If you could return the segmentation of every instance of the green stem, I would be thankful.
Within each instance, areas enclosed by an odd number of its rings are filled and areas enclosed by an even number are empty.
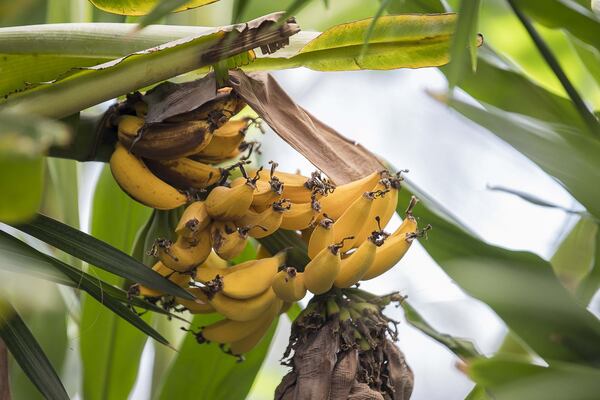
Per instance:
[[[542,56],[560,82],[577,109],[581,117],[591,131],[591,133],[600,137],[600,125],[597,119],[589,109],[561,67],[557,59],[548,46],[539,34],[531,22],[517,6],[515,0],[506,0],[529,34]]]

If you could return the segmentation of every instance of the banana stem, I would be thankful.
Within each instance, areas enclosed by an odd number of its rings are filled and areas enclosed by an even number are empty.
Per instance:
[[[8,353],[7,348],[3,340],[0,338],[0,400],[11,400],[11,397],[9,383]]]

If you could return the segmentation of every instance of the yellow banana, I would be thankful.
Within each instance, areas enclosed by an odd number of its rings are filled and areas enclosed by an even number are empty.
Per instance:
[[[370,280],[382,274],[395,266],[406,253],[416,236],[417,228],[417,221],[411,216],[407,216],[404,220],[401,225],[385,242],[385,243],[376,250],[375,257],[371,266],[363,276],[361,280]]]
[[[374,192],[365,192],[354,201],[334,223],[332,227],[333,233],[333,240],[336,244],[347,238],[344,242],[341,250],[344,252],[354,247],[357,242],[356,236],[363,228],[370,211],[375,198],[379,195]]]
[[[230,120],[217,130],[213,132],[213,136],[209,144],[199,152],[192,155],[196,159],[214,163],[223,161],[239,154],[238,148],[244,139],[247,130],[251,119],[242,119],[240,120]]]
[[[243,269],[248,268],[258,260],[251,260],[229,267],[223,267],[220,265],[210,265],[207,261],[196,269],[194,278],[199,282],[206,283],[215,279],[218,274],[222,278],[226,275],[233,272],[239,271]]]
[[[240,163],[239,167],[242,174],[246,180],[244,184],[233,187],[218,186],[210,191],[206,199],[206,205],[208,214],[213,218],[217,220],[232,221],[242,218],[248,211],[251,205],[253,198],[253,194],[256,187],[255,183],[259,176],[249,179],[242,165]]]
[[[212,138],[212,130],[210,124],[206,121],[189,121],[173,123],[157,123],[146,125],[142,118],[130,115],[123,115],[119,117],[118,128],[118,137],[120,142],[138,156],[151,159],[170,160],[188,156],[198,152],[208,145]]]
[[[110,162],[111,171],[116,181],[123,190],[133,198],[144,205],[161,210],[169,210],[179,207],[187,202],[187,197],[176,189],[154,175],[146,166],[143,161],[132,154],[121,144],[117,143],[115,150],[111,157]]]
[[[333,228],[334,221],[325,215],[323,219],[316,225],[314,229],[310,235],[308,242],[308,255],[311,259],[315,257],[321,250],[335,242],[334,241]]]
[[[211,220],[206,210],[206,207],[203,201],[196,201],[187,206],[175,229],[176,234],[185,238],[188,242],[193,243],[198,240],[198,235],[210,225]]]
[[[417,224],[416,220],[413,215],[413,210],[419,200],[415,196],[411,196],[411,199],[407,208],[405,212],[405,218],[402,224],[390,235],[393,236],[401,235],[403,234],[413,232],[417,230]],[[425,230],[430,229],[426,227]]]
[[[356,237],[356,243],[362,243],[373,232],[387,225],[394,214],[397,206],[398,198],[398,192],[402,178],[398,176],[386,176],[382,173],[382,177],[374,189],[375,192],[384,193],[375,199],[369,215],[365,222],[365,225],[361,232]],[[379,216],[379,222],[375,219]]]
[[[210,304],[206,295],[202,289],[197,287],[194,287],[187,290],[197,299],[195,300],[189,300],[180,298],[176,298],[176,302],[181,305],[188,309],[190,313],[195,314],[201,314],[212,313],[216,311]]]
[[[281,192],[274,189],[269,182],[261,181],[259,180],[255,183],[256,187],[253,194],[253,198],[251,206],[253,210],[257,212],[261,212],[267,209],[273,203],[277,201],[281,198]],[[231,187],[234,187],[242,185],[246,183],[246,178],[241,177],[234,179],[231,183]]]
[[[281,192],[281,197],[289,200],[293,203],[307,203],[311,201],[312,192],[311,187],[311,179],[302,175],[282,172],[278,171],[274,174],[273,169],[270,173],[267,171],[260,171],[260,181],[265,183],[274,181],[279,183],[282,187]]]
[[[345,258],[341,260],[341,266],[340,271],[334,281],[334,286],[340,288],[347,288],[357,283],[374,263],[377,248],[383,244],[386,237],[382,231],[375,231],[371,236],[358,247],[356,251]]]
[[[204,340],[223,344],[230,343],[243,339],[251,334],[274,318],[281,307],[281,302],[273,301],[264,313],[257,318],[247,321],[237,321],[229,319],[224,319],[203,328],[199,336]]]
[[[321,294],[330,290],[340,270],[341,264],[340,253],[339,251],[342,246],[341,244],[333,244],[322,250],[306,265],[304,272],[304,284],[308,290],[315,294]]]
[[[243,354],[247,353],[257,346],[265,335],[271,326],[273,320],[278,317],[279,309],[278,311],[268,319],[257,329],[249,335],[239,340],[232,342],[229,347],[229,352],[234,355],[240,356]],[[281,309],[282,301],[276,301],[275,303],[279,305],[279,307],[274,307]]]
[[[167,278],[179,286],[187,289],[190,283],[191,278],[190,274],[185,274],[179,273],[167,267],[159,261],[151,268],[162,276]],[[139,285],[139,295],[147,297],[159,297],[165,294],[160,291],[154,289],[148,288],[142,285]]]
[[[269,208],[259,213],[250,209],[245,216],[236,221],[236,224],[241,227],[248,229],[248,234],[253,237],[258,238],[263,238],[272,234],[281,226],[285,213],[290,209],[291,205],[285,199],[273,203]]]
[[[157,239],[151,251],[154,256],[158,257],[162,263],[173,270],[180,272],[188,272],[200,265],[207,259],[211,252],[211,242],[209,229],[206,229],[198,234],[196,238],[196,242],[190,243],[184,238],[180,236],[174,244],[170,240],[164,239]]]
[[[238,256],[245,248],[247,244],[248,234],[248,230],[243,228],[238,228],[233,222],[223,221],[216,221],[212,223],[210,230],[213,248],[218,256],[226,260],[229,260]]]
[[[188,158],[181,158],[174,160],[146,160],[149,168],[158,176],[162,179],[179,188],[187,190],[191,188],[196,189],[203,189],[218,182],[221,177],[223,172],[220,168],[216,168],[201,162],[195,161]]]
[[[218,89],[217,97],[213,100],[206,103],[194,110],[171,117],[166,120],[168,122],[193,121],[208,121],[215,130],[222,126],[232,117],[240,111],[246,104],[230,87]]]
[[[290,209],[283,216],[280,228],[291,230],[300,230],[308,228],[315,220],[321,210],[320,204],[313,194],[312,200],[308,203],[293,203]]]
[[[270,287],[260,295],[244,300],[234,299],[220,292],[216,293],[213,298],[209,300],[211,305],[221,314],[225,316],[226,318],[238,321],[247,321],[258,318],[262,314],[271,306],[276,297],[272,289]]]
[[[296,271],[296,269],[292,267],[288,267],[278,272],[273,279],[272,287],[277,297],[286,302],[295,302],[304,298],[307,290],[304,281],[304,274]]]
[[[278,269],[285,261],[286,256],[284,252],[280,252],[274,256],[265,259],[248,261],[249,267],[239,268],[224,275],[222,282],[223,284],[222,293],[232,298],[239,299],[248,299],[259,295],[269,288]]]
[[[373,191],[380,178],[380,172],[375,172],[367,176],[358,180],[336,187],[332,193],[320,199],[323,213],[325,213],[331,218],[337,221],[348,207],[365,192]]]

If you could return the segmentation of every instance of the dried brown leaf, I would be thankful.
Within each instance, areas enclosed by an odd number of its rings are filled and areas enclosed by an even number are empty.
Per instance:
[[[316,118],[306,110],[295,103],[279,85],[272,76],[264,72],[247,74],[240,70],[230,71],[230,82],[235,91],[246,101],[279,136],[305,157],[338,185],[352,181],[384,168],[376,156],[361,145],[346,138]]]
[[[393,400],[408,400],[411,396],[414,384],[414,377],[412,371],[406,362],[404,355],[400,350],[393,342],[386,340],[383,345],[384,349],[383,349],[388,361],[387,368],[388,377],[393,391]]]
[[[358,365],[358,350],[353,349],[340,356],[332,375],[331,382],[331,387],[329,395],[329,400],[347,399],[349,395],[356,377]]]
[[[378,392],[373,390],[366,384],[355,381],[352,387],[350,395],[348,396],[348,400],[385,400],[382,394]]]

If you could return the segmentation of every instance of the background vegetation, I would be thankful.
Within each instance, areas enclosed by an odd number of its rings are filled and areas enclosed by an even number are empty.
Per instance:
[[[508,330],[503,344],[485,352],[475,336],[473,344],[437,331],[444,322],[431,317],[424,321],[417,303],[404,309],[407,321],[455,353],[463,372],[476,384],[468,398],[544,399],[549,398],[588,399],[599,390],[600,328],[593,299],[600,283],[598,220],[600,216],[600,130],[596,111],[600,106],[600,23],[597,2],[585,0],[518,0],[449,1],[423,0],[262,2],[222,0],[209,6],[158,18],[153,22],[186,26],[222,26],[234,21],[245,21],[283,8],[294,14],[304,31],[323,31],[336,24],[389,13],[459,11],[459,16],[450,50],[454,62],[440,69],[448,84],[427,86],[434,100],[446,104],[469,121],[470,135],[444,136],[444,119],[429,136],[415,137],[415,126],[398,123],[398,118],[411,116],[409,110],[389,105],[388,112],[397,116],[362,134],[348,133],[355,139],[372,144],[397,168],[411,168],[411,179],[398,204],[403,207],[412,190],[423,200],[417,214],[435,227],[422,247],[437,266],[471,297],[488,305]],[[109,250],[93,257],[100,243],[79,235],[75,244],[65,242],[73,234],[63,226],[47,226],[37,219],[25,226],[1,225],[0,246],[2,335],[17,363],[10,364],[13,398],[61,397],[64,391],[51,371],[55,369],[69,395],[89,399],[126,399],[140,375],[136,395],[157,398],[244,398],[250,390],[269,347],[267,340],[241,364],[223,356],[216,346],[197,346],[190,336],[185,338],[159,313],[148,313],[140,320],[123,308],[124,294],[117,289],[135,268]],[[103,105],[86,109],[104,98],[94,97],[107,84],[91,72],[80,72],[71,87],[57,85],[69,101],[51,104],[52,86],[28,90],[0,105],[0,219],[12,225],[22,223],[37,210],[135,256],[135,236],[159,217],[122,194],[105,167],[94,181],[96,166],[45,156],[48,146],[67,141],[70,127],[86,133],[86,121],[104,110]],[[506,203],[515,201],[506,192],[538,207],[555,208],[552,215],[564,229],[557,229],[555,241],[541,250],[531,243],[509,240],[531,224],[534,214],[501,217],[515,222],[486,229],[477,220],[486,214],[489,193],[468,192],[474,174],[451,163],[451,158],[407,155],[407,148],[419,149],[413,142],[422,141],[433,148],[441,144],[461,158],[483,159],[469,153],[479,134],[498,137],[497,148],[485,149],[491,154],[505,151],[506,144],[530,160],[526,167],[548,175],[564,189],[559,196],[508,183],[499,195]],[[0,30],[0,89],[3,95],[30,83],[52,80],[73,65],[90,66],[140,50],[121,41],[102,47],[96,38],[80,38],[79,45],[56,47],[56,54],[40,53],[52,38],[30,29]],[[72,22],[139,22],[137,18],[105,13],[86,1],[31,1],[23,2],[0,1],[1,26]],[[393,72],[348,73],[348,86],[359,83],[365,73],[379,85],[382,100],[404,90],[402,86],[384,88],[386,80],[399,77]],[[175,52],[139,61],[166,65],[195,61]],[[148,46],[178,37],[174,32],[157,34],[151,28],[140,33]],[[105,94],[116,98],[132,89],[119,77]],[[437,114],[418,102],[414,109],[426,125]],[[467,324],[477,317],[448,308],[456,325]],[[292,79],[308,79],[300,70],[279,75],[293,90]],[[320,97],[328,100],[317,113],[326,122],[332,97]],[[371,91],[353,101],[364,106],[379,92]],[[483,33],[484,43],[475,53],[477,31]],[[81,280],[76,269],[84,266],[90,275]],[[406,283],[393,280],[391,288],[404,290]],[[166,340],[179,350],[178,354],[158,342]],[[191,79],[205,72],[201,69],[179,79]],[[61,40],[76,37],[70,27]],[[432,75],[405,75],[424,81]],[[417,390],[415,398],[435,398]],[[416,383],[428,380],[416,370]],[[40,360],[40,347],[51,363]],[[84,109],[79,118],[66,116]],[[411,348],[411,342],[401,342],[402,349]],[[490,172],[484,165],[471,167]],[[564,199],[555,205],[551,197]],[[492,175],[485,182],[498,182]],[[259,62],[247,68],[262,68]]]

